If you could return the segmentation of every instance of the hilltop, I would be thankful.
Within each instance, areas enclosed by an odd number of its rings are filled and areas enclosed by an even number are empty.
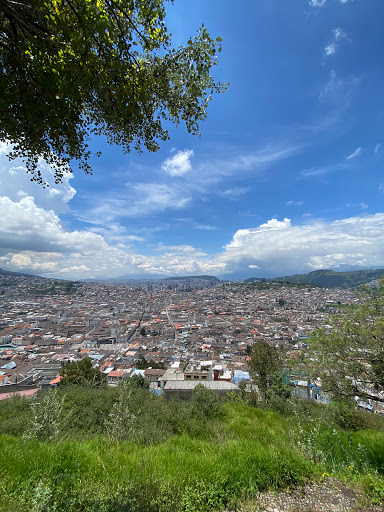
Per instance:
[[[304,274],[297,274],[290,276],[277,277],[268,279],[258,278],[250,278],[245,280],[244,282],[283,282],[287,283],[305,285],[305,284],[330,288],[357,288],[374,280],[379,279],[384,276],[384,269],[371,269],[367,270],[364,270],[337,272],[332,270],[319,270]]]

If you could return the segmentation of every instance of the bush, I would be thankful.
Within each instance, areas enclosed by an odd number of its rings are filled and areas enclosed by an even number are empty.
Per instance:
[[[202,384],[198,384],[193,391],[193,395],[191,401],[191,406],[192,416],[199,418],[206,419],[216,417],[219,415],[220,407],[220,400],[216,393],[212,390],[206,387]]]
[[[16,436],[22,436],[25,432],[26,426],[30,418],[31,409],[30,405],[31,401],[16,395],[10,399],[0,400],[0,433],[4,434],[8,434]]]
[[[328,419],[332,424],[345,430],[349,430],[354,431],[362,429],[377,429],[381,430],[384,429],[384,418],[380,417],[369,412],[356,407],[355,403],[351,401],[343,401],[339,400],[330,403],[328,407]]]

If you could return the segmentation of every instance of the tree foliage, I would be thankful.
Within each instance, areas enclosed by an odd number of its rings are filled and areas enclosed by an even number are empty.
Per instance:
[[[31,414],[25,435],[26,438],[51,440],[57,437],[63,429],[63,399],[59,397],[57,389],[52,389],[45,393],[34,397],[31,404]]]
[[[204,26],[183,46],[174,49],[165,22],[165,0],[30,0],[23,2],[12,0],[0,0],[0,21],[2,28],[0,36],[0,139],[10,141],[14,147],[9,157],[26,157],[26,167],[33,180],[43,183],[37,164],[41,156],[56,169],[55,179],[58,183],[66,171],[71,171],[70,162],[75,159],[86,173],[90,173],[88,141],[91,134],[105,135],[109,143],[120,144],[127,153],[130,149],[156,151],[159,147],[159,140],[167,140],[169,136],[165,125],[168,120],[177,125],[184,122],[189,132],[199,135],[199,122],[205,119],[207,106],[212,94],[225,90],[226,85],[214,82],[209,70],[217,63],[217,52],[221,51],[220,38],[212,39]]]
[[[347,399],[357,396],[377,399],[384,402],[384,280],[380,280],[378,288],[365,289],[361,303],[341,316],[335,314],[330,320],[330,327],[325,327],[317,331],[311,340],[308,358],[313,378],[318,377],[322,379],[322,390],[331,393],[334,398]]]
[[[275,347],[270,345],[267,341],[261,340],[254,344],[251,349],[250,358],[248,365],[254,382],[256,383],[263,398],[266,399],[268,396],[267,392],[276,379],[276,372],[280,372],[283,367],[283,361],[280,352]]]
[[[60,386],[71,384],[75,385],[97,387],[105,385],[107,380],[106,375],[103,374],[98,367],[93,367],[91,359],[87,357],[80,360],[81,361],[68,362],[64,364],[60,371],[60,375],[63,377],[60,382]]]
[[[220,409],[220,401],[218,395],[212,390],[204,386],[204,384],[199,384],[194,388],[191,403],[191,411],[193,416],[203,421],[207,418],[212,418],[218,416]]]

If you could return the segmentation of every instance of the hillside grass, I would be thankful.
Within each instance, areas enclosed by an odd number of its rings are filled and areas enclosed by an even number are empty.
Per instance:
[[[49,512],[53,511],[84,512],[200,512],[234,510],[241,501],[255,498],[261,490],[293,487],[304,483],[309,479],[320,479],[327,474],[346,480],[353,480],[362,484],[372,499],[379,501],[384,495],[384,432],[381,418],[359,417],[360,427],[371,427],[345,431],[332,422],[332,413],[327,408],[306,403],[294,403],[284,416],[273,410],[254,408],[240,401],[221,403],[217,415],[196,418],[196,407],[191,403],[171,403],[150,396],[152,410],[157,399],[166,417],[168,411],[178,409],[182,427],[175,425],[179,420],[172,418],[174,427],[165,429],[167,435],[136,437],[134,442],[128,438],[118,441],[103,431],[101,419],[93,415],[99,426],[90,434],[81,432],[79,417],[73,433],[61,432],[52,440],[29,439],[20,431],[12,435],[4,433],[3,425],[9,432],[11,419],[6,420],[2,406],[9,412],[12,404],[0,405],[0,448],[2,467],[0,474],[0,510],[10,512]],[[29,429],[25,413],[31,406],[20,399],[14,412],[15,425],[20,429],[19,415],[26,421],[23,429]],[[101,403],[96,400],[84,408],[86,430],[90,425],[87,409],[101,408]],[[145,428],[145,423],[138,423],[135,429]],[[76,393],[72,390],[71,400],[75,402]],[[141,404],[146,392],[140,391]],[[164,428],[164,423],[156,423],[157,428]],[[103,390],[104,402],[109,392]],[[87,392],[97,397],[96,390]],[[110,395],[116,398],[115,389]],[[84,404],[84,394],[79,401]]]

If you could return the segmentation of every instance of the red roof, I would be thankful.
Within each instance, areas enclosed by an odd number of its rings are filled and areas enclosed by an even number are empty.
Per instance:
[[[112,371],[108,373],[108,377],[122,377],[124,376],[125,372],[121,370],[112,370]]]
[[[32,396],[40,390],[38,389],[31,389],[29,390],[20,391],[5,393],[1,393],[0,396],[0,400],[5,400],[3,399],[11,398],[16,395],[23,397],[28,397]]]
[[[59,383],[63,377],[60,375],[59,375],[50,382],[50,385],[54,385]]]

